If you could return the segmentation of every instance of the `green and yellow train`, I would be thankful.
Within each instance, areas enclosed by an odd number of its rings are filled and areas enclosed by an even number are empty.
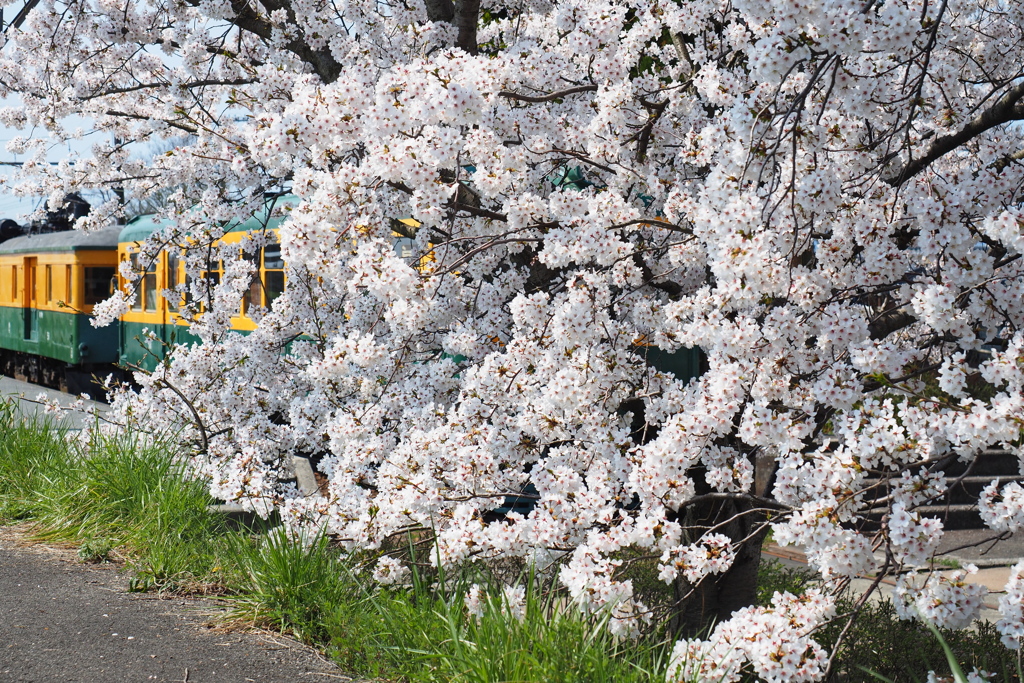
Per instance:
[[[118,226],[87,234],[71,231],[14,237],[0,245],[0,372],[40,384],[74,390],[94,372],[108,372],[119,359],[119,339],[117,326],[94,328],[89,321],[93,306],[108,297],[117,272],[118,237],[122,229]]]
[[[172,289],[185,278],[184,263],[175,250],[162,250],[156,258],[144,263],[138,256],[143,242],[162,226],[151,216],[140,216],[124,226],[112,226],[89,234],[67,231],[15,237],[0,244],[0,373],[28,381],[76,393],[81,391],[96,394],[95,378],[139,368],[150,371],[161,360],[168,345],[195,341],[187,322],[178,313],[181,303],[160,296],[161,290]],[[254,305],[268,306],[285,288],[285,270],[275,232],[284,217],[259,216],[231,227],[219,244],[240,243],[247,232],[268,231],[273,240],[255,255],[258,272],[232,320],[232,328],[244,333],[256,328],[247,311]],[[136,287],[135,304],[113,324],[97,329],[91,323],[93,308],[119,288],[129,291]],[[128,261],[138,277],[134,284],[121,277],[118,265]],[[204,275],[216,282],[223,271],[218,261]]]
[[[90,234],[68,231],[16,237],[0,243],[0,374],[76,393],[84,392],[100,396],[94,379],[137,369],[153,370],[169,346],[197,341],[179,310],[183,302],[161,297],[162,290],[172,290],[185,280],[185,267],[180,252],[164,249],[153,259],[140,259],[142,242],[163,226],[152,216],[141,216],[122,226],[113,226]],[[243,334],[256,328],[248,312],[254,306],[269,307],[286,286],[285,266],[276,234],[284,216],[265,213],[231,226],[215,246],[240,244],[247,233],[268,233],[268,245],[243,257],[254,260],[257,273],[231,319],[231,328]],[[91,326],[93,307],[118,289],[137,292],[132,307],[114,323],[101,329]],[[203,276],[216,283],[222,277],[223,265],[218,261],[210,262]],[[412,240],[395,233],[395,250],[403,257],[410,251]],[[136,276],[131,282],[122,277],[118,266],[126,261]],[[413,219],[399,221],[409,227],[419,226]]]
[[[197,341],[190,333],[187,321],[178,314],[182,303],[160,296],[161,290],[172,290],[185,280],[185,266],[179,254],[171,250],[162,250],[155,259],[144,262],[139,256],[141,244],[154,232],[162,228],[151,216],[143,216],[134,220],[121,230],[116,247],[117,263],[129,262],[136,275],[137,294],[132,308],[120,317],[118,342],[120,366],[150,370],[159,362],[168,346]],[[283,217],[259,216],[231,227],[217,244],[240,244],[246,234],[267,231],[272,241],[254,254],[244,254],[245,259],[254,259],[257,272],[231,320],[232,330],[245,333],[255,329],[255,324],[248,314],[252,306],[269,306],[285,289],[285,268],[276,234]],[[216,284],[222,276],[224,267],[220,261],[212,261],[203,276]],[[120,279],[118,285],[127,289],[133,285]]]
[[[139,258],[142,243],[163,226],[152,216],[140,216],[124,226],[113,226],[90,234],[68,231],[16,237],[0,243],[0,373],[74,393],[84,392],[100,398],[95,380],[112,374],[124,378],[131,369],[153,370],[170,346],[195,342],[187,321],[178,312],[184,303],[160,295],[185,281],[185,267],[179,251],[165,249],[152,259]],[[267,232],[267,244],[254,254],[242,254],[244,258],[253,259],[257,273],[230,320],[232,329],[244,334],[257,327],[248,312],[254,306],[269,307],[287,286],[285,265],[276,233],[285,216],[264,213],[230,227],[215,246],[240,244],[248,233]],[[690,377],[700,374],[702,358],[698,349],[667,353],[638,341],[637,348],[654,367]],[[134,304],[118,321],[101,329],[91,326],[93,307],[114,293],[116,287],[128,292],[135,288]],[[400,219],[393,234],[395,251],[403,258],[412,258],[412,240],[408,237],[419,224],[413,219]],[[221,262],[210,262],[202,276],[216,283],[223,274]],[[119,265],[126,262],[135,275],[130,281],[122,277]],[[431,259],[429,255],[418,259],[418,268]]]

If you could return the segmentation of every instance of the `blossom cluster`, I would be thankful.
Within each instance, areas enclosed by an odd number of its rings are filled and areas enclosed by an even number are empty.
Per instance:
[[[894,605],[900,618],[925,620],[941,628],[955,629],[964,628],[977,618],[984,598],[989,592],[984,586],[967,581],[968,576],[977,572],[977,568],[968,564],[963,570],[956,570],[946,574],[934,573],[925,576],[923,580],[913,575],[899,577],[893,590]]]
[[[748,608],[735,613],[730,620],[717,625],[707,640],[683,640],[675,645],[669,667],[668,683],[702,680],[713,680],[729,683],[740,680],[748,673],[754,673],[759,679],[772,683],[787,681],[809,682],[821,680],[828,657],[822,648],[810,638],[810,632],[824,620],[834,613],[834,605],[828,597],[817,591],[810,591],[800,598],[787,593],[775,593],[770,607]]]
[[[615,632],[635,633],[651,615],[624,572],[631,552],[658,561],[660,579],[683,587],[724,585],[769,527],[780,544],[801,546],[831,587],[872,570],[911,571],[937,554],[943,523],[940,502],[954,476],[993,449],[1024,458],[1024,254],[1019,65],[1024,57],[1024,7],[1019,3],[718,1],[530,0],[450,21],[443,2],[294,1],[266,14],[247,4],[40,0],[0,50],[0,97],[22,93],[23,106],[0,110],[3,125],[50,132],[47,142],[19,136],[8,147],[26,158],[11,184],[17,192],[61,197],[69,191],[119,187],[139,199],[170,193],[158,216],[163,227],[140,246],[140,259],[178,249],[188,277],[175,290],[194,343],[176,345],[159,368],[113,396],[114,416],[177,431],[214,496],[327,533],[352,550],[377,551],[401,533],[433,535],[432,561],[446,566],[511,557],[553,570],[582,610],[611,610]],[[811,680],[822,674],[822,654],[807,634],[823,613],[820,596],[737,613],[706,643],[687,641],[682,650],[775,680]],[[909,577],[897,588],[903,613],[958,627],[974,616],[982,592],[964,577],[932,577],[919,586]],[[286,290],[269,305],[241,313],[239,300],[254,284],[253,253],[279,242]],[[75,115],[121,139],[172,146],[148,158],[111,139],[51,167],[46,147],[76,138]],[[1024,488],[1006,482],[986,488],[978,507],[993,533],[1024,525]],[[289,463],[295,453],[311,457],[324,481],[319,492],[303,497],[292,482]],[[282,220],[239,245],[224,245],[226,231],[255,215]],[[135,296],[131,285],[95,309],[98,324],[124,316]],[[387,558],[374,571],[380,581],[403,581],[406,567]],[[89,230],[122,210],[107,202],[79,226]],[[242,316],[256,329],[244,336],[230,331]]]
[[[1020,649],[1024,638],[1024,562],[1019,562],[1012,567],[1010,579],[1006,587],[1006,594],[1000,597],[998,605],[1002,618],[997,621],[996,628],[1002,635],[1003,644],[1012,649]]]

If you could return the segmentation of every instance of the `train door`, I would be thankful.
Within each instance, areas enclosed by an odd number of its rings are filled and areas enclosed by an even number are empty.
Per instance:
[[[128,349],[128,343],[130,338],[127,332],[128,327],[125,323],[122,315],[122,320],[118,327],[118,339],[119,357],[118,362],[121,366],[126,367],[129,360],[127,353]],[[125,260],[129,257],[119,249],[119,267],[114,270],[114,278],[111,283],[111,287],[126,294],[128,291],[128,283],[119,275],[120,269],[120,262]]]
[[[22,270],[24,275],[23,292],[24,339],[33,341],[37,335],[37,307],[38,303],[37,280],[37,258],[24,258],[24,265]]]
[[[161,296],[158,300],[158,307],[161,315],[160,336],[164,346],[162,355],[166,354],[177,341],[176,336],[175,315],[178,309],[178,303],[173,298],[165,298]],[[179,261],[175,254],[170,249],[161,255],[162,274],[158,280],[161,291],[173,289],[177,284]]]

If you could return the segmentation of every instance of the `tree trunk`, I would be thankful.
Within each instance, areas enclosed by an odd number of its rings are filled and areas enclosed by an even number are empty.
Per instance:
[[[737,556],[729,570],[722,574],[711,574],[694,587],[680,575],[674,586],[678,607],[670,625],[672,633],[684,637],[694,637],[704,635],[707,629],[715,623],[728,619],[733,612],[756,603],[758,569],[761,556],[761,543],[765,534],[763,530],[737,548]],[[745,501],[717,501],[690,509],[686,525],[690,529],[694,540],[718,524],[731,520],[713,532],[727,535],[735,544],[746,538],[764,521],[763,514],[752,512],[752,505]]]

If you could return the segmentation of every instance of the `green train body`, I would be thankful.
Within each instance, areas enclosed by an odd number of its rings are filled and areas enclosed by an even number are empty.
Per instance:
[[[119,331],[116,325],[100,328],[91,326],[92,307],[109,296],[116,271],[119,227],[112,227],[88,234],[70,231],[15,237],[0,244],[0,372],[44,384],[72,389],[82,382],[77,379],[69,381],[67,369],[75,369],[75,376],[108,369],[118,358]]]

